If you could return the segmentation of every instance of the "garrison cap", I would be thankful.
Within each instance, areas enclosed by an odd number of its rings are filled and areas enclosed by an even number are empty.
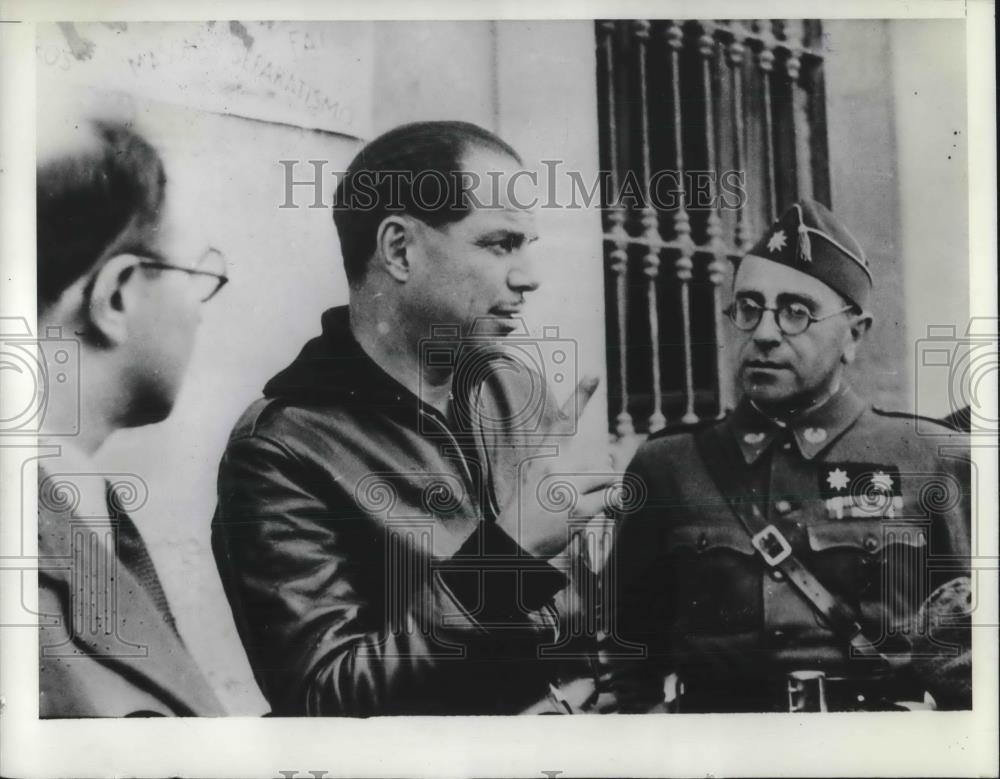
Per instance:
[[[785,265],[818,279],[864,310],[867,305],[873,285],[873,277],[860,245],[848,231],[826,207],[815,201],[806,199],[793,204],[747,253]]]

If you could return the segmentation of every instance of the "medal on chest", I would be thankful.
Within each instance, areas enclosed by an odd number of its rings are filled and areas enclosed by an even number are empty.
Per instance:
[[[902,487],[899,470],[895,465],[848,462],[829,462],[820,464],[818,473],[820,494],[824,501],[829,519],[862,518],[894,518],[903,506]]]

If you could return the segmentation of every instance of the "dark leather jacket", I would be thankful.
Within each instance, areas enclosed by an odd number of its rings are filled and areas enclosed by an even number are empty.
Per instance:
[[[499,507],[513,496],[518,464],[535,454],[540,436],[559,414],[539,379],[508,363],[507,370],[481,370],[504,361],[495,351],[472,358],[471,381],[455,381],[455,415],[448,419],[396,382],[365,354],[350,332],[346,306],[325,312],[322,335],[308,342],[296,360],[267,383],[263,399],[254,402],[236,424],[220,467],[218,508],[213,525],[213,549],[236,622],[257,679],[277,715],[327,715],[513,713],[544,697],[555,674],[554,661],[539,658],[540,647],[557,643],[567,577],[547,561],[532,557],[494,523]]]

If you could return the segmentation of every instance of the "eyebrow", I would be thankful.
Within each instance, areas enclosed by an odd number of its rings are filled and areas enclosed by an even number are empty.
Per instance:
[[[477,236],[474,240],[477,244],[485,244],[502,241],[511,238],[516,240],[519,245],[526,243],[532,243],[540,237],[536,234],[529,235],[521,231],[504,228],[491,230]]]
[[[801,303],[808,306],[814,311],[820,307],[820,303],[813,297],[805,293],[801,293],[781,292],[776,297],[776,303],[779,305],[794,303]],[[742,297],[751,299],[759,303],[763,304],[765,298],[764,294],[757,290],[749,289],[741,289],[734,292],[734,297],[738,298]]]
[[[802,303],[808,306],[811,310],[816,311],[821,307],[820,302],[808,294],[802,293],[780,293],[777,297],[778,305],[790,303]]]
[[[757,302],[763,303],[764,299],[764,295],[758,291],[750,289],[738,289],[733,291],[733,296],[736,298],[749,298]]]

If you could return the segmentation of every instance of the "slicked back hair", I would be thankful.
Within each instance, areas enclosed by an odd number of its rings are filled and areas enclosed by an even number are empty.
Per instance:
[[[435,228],[459,221],[467,215],[470,205],[463,193],[462,165],[464,157],[474,148],[497,152],[524,164],[513,148],[493,133],[472,123],[457,121],[427,121],[407,124],[394,128],[370,142],[357,154],[337,186],[333,216],[340,240],[346,275],[352,287],[364,278],[368,263],[374,252],[378,227],[384,218],[391,214],[408,214]],[[422,178],[428,186],[425,191],[421,185]]]
[[[105,259],[120,253],[142,250],[159,221],[165,195],[166,177],[160,156],[146,140],[124,123],[89,120],[86,130],[92,133],[92,142],[44,161],[38,166],[36,184],[37,214],[37,283],[39,308],[43,309],[55,302],[66,289]]]

